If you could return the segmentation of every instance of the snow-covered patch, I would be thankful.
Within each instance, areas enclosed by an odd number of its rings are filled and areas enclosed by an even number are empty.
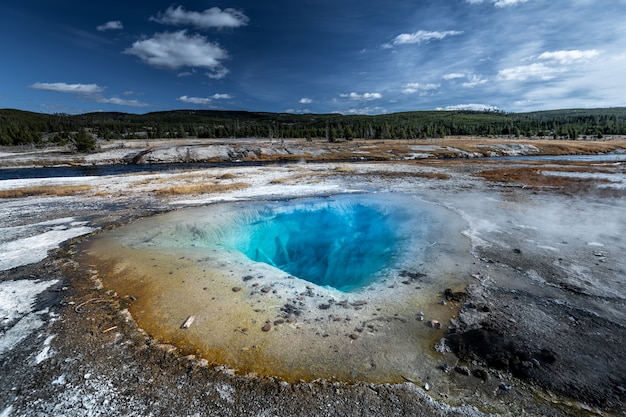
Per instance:
[[[233,403],[234,402],[233,397],[232,397],[235,391],[235,389],[231,386],[227,384],[221,383],[223,384],[217,384],[215,388],[219,395],[221,399],[229,403]]]
[[[70,224],[69,227],[61,229],[57,226],[52,229],[36,235],[18,239],[0,244],[0,252],[3,256],[0,260],[0,270],[6,270],[25,265],[38,262],[46,258],[49,250],[58,248],[60,243],[73,238],[79,236],[93,232],[96,229],[85,226],[80,226],[72,227]]]
[[[443,149],[441,146],[435,145],[411,145],[407,147],[411,150],[418,151],[427,151],[425,152],[432,151],[437,151]]]
[[[512,143],[510,144],[485,144],[477,145],[477,147],[489,149],[493,151],[492,156],[502,155],[513,156],[519,156],[537,154],[540,150],[536,146],[527,144]]]
[[[55,336],[56,335],[49,335],[45,340],[43,344],[43,348],[41,352],[35,356],[35,364],[39,364],[49,358],[52,357],[51,348],[51,343]]]
[[[86,176],[82,177],[61,177],[57,178],[53,177],[49,178],[14,179],[4,180],[0,181],[0,189],[5,190],[37,186],[37,187],[44,186],[55,186],[83,184],[87,183],[90,181],[96,180],[100,177],[92,176]]]
[[[605,183],[600,183],[596,186],[600,188],[607,188],[626,189],[626,174],[616,173],[586,172],[574,172],[552,171],[542,171],[543,175],[555,176],[571,178],[590,179],[592,180],[609,181]]]
[[[13,407],[12,405],[7,406],[4,410],[0,412],[0,417],[7,417],[11,416],[12,411]]]
[[[41,293],[59,282],[58,280],[43,281],[29,280],[18,280],[16,281],[8,281],[0,282],[0,319],[2,320],[0,325],[2,328],[29,313],[33,310],[36,297]]]
[[[426,159],[434,157],[434,155],[430,153],[410,153],[405,156],[404,159],[410,160],[421,159]]]
[[[0,356],[14,348],[31,334],[43,326],[45,323],[41,316],[48,313],[47,309],[35,313],[27,314],[23,317],[3,334],[0,338]]]

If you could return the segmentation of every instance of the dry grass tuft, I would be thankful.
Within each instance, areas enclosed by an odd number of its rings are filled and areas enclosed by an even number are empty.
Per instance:
[[[609,180],[596,178],[582,178],[554,175],[544,175],[542,171],[557,171],[557,169],[548,168],[540,169],[536,167],[505,167],[503,168],[491,169],[478,172],[474,175],[481,177],[487,181],[514,184],[518,184],[524,187],[536,189],[553,189],[568,194],[573,194],[585,192],[597,191],[597,185],[601,183],[609,183]],[[559,169],[558,171],[569,172],[580,172],[580,170],[573,170]]]
[[[232,173],[226,173],[217,177],[217,179],[224,180],[230,179],[234,179],[238,176]]]
[[[45,185],[41,186],[23,187],[6,190],[0,190],[0,198],[19,198],[33,196],[70,196],[90,190],[92,186],[84,185]]]
[[[162,197],[166,196],[200,194],[204,194],[221,193],[246,188],[250,186],[250,183],[237,182],[239,183],[225,184],[217,184],[213,183],[201,184],[189,184],[179,185],[157,190],[155,190],[155,194]]]
[[[398,178],[418,178],[435,179],[446,180],[450,178],[448,174],[436,172],[404,172],[392,171],[376,170],[378,171],[365,172],[360,175],[376,176],[393,179]]]

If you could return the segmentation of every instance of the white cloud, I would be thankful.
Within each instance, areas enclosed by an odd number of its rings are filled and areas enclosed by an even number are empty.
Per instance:
[[[367,115],[374,114],[383,114],[388,113],[388,110],[382,107],[372,107],[354,108],[346,110],[338,113],[343,114],[348,114],[352,115],[356,114],[359,115],[363,114]]]
[[[213,79],[221,79],[225,77],[230,71],[226,68],[221,66],[216,68],[211,72],[206,72],[205,75],[210,78]]]
[[[500,8],[509,6],[513,6],[519,4],[525,3],[529,0],[466,0],[468,3],[473,4],[480,4],[485,2],[486,1],[494,4],[495,6]]]
[[[494,111],[499,109],[494,106],[476,103],[469,103],[467,104],[463,104],[447,106],[443,108],[437,108],[437,110],[459,110],[480,111]]]
[[[105,87],[98,86],[97,84],[78,84],[56,83],[42,83],[38,82],[29,86],[31,88],[46,91],[75,94],[83,96],[93,101],[101,103],[137,107],[146,107],[148,104],[135,100],[127,100],[116,97],[107,98],[102,96],[100,93],[104,91]],[[133,94],[133,92],[124,92],[125,95]]]
[[[355,92],[350,92],[352,93],[348,93],[340,94],[340,97],[344,98],[348,98],[352,100],[367,101],[374,100],[382,98],[382,95],[379,93],[368,93],[368,92],[361,94],[359,94]]]
[[[137,100],[127,100],[116,97],[108,98],[101,97],[97,97],[95,101],[102,103],[120,105],[124,106],[139,107],[144,107],[148,106],[148,104],[141,102]]]
[[[123,29],[123,24],[119,21],[110,21],[102,25],[97,26],[97,31],[117,30]]]
[[[296,114],[310,114],[312,113],[311,110],[304,108],[306,109],[297,109],[289,108],[284,111],[285,113]]]
[[[393,43],[394,45],[411,44],[415,44],[423,42],[427,42],[431,40],[440,40],[446,38],[444,37],[459,35],[463,33],[462,31],[427,31],[422,30],[412,33],[404,33],[399,35],[394,38]]]
[[[547,66],[542,63],[535,63],[529,65],[519,66],[503,69],[498,72],[497,79],[507,81],[525,81],[529,79],[549,80],[555,78],[558,73],[562,73],[565,69]]]
[[[313,102],[313,100],[309,98],[305,97],[304,97],[299,100],[300,105],[301,104],[309,104]]]
[[[163,13],[159,13],[157,17],[153,17],[149,20],[164,24],[173,25],[190,25],[201,29],[216,28],[234,28],[247,25],[250,19],[240,11],[230,8],[223,10],[217,7],[213,7],[202,12],[188,11],[181,6],[176,7],[178,8],[170,7]]]
[[[45,83],[37,82],[29,86],[30,88],[47,91],[59,92],[63,93],[86,94],[93,94],[103,92],[105,87],[101,87],[96,84],[69,84],[61,82],[55,83]]]
[[[228,94],[215,94],[209,97],[190,97],[186,95],[177,98],[177,100],[187,103],[201,105],[207,105],[213,102],[213,100],[228,99],[233,98]]]
[[[468,73],[450,73],[442,76],[442,79],[449,81],[452,80],[459,80],[465,78],[466,80],[460,84],[461,87],[466,88],[473,88],[480,85],[485,84],[489,81],[481,77],[480,75]]]
[[[570,64],[579,61],[586,61],[596,57],[601,53],[594,49],[590,50],[562,50],[556,51],[544,52],[538,56],[539,59],[544,60],[557,62],[564,65]]]
[[[466,77],[466,74],[462,73],[450,73],[442,76],[442,79],[446,80],[450,80],[455,79],[462,78]]]
[[[220,61],[228,58],[227,52],[216,43],[209,42],[206,38],[200,35],[187,35],[186,30],[158,33],[150,38],[134,42],[131,47],[126,49],[124,53],[137,56],[146,63],[155,67],[175,70],[184,67],[197,67],[210,68],[219,74],[224,72]]]
[[[420,93],[420,95],[424,95],[428,93],[428,91],[439,89],[440,85],[438,84],[432,84],[408,83],[403,86],[403,93],[409,94]]]
[[[481,77],[475,74],[470,74],[468,75],[467,76],[467,81],[464,82],[460,85],[465,88],[473,88],[477,86],[482,85],[488,82],[488,80]]]

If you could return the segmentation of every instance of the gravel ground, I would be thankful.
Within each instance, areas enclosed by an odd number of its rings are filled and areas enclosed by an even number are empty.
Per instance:
[[[592,179],[556,175],[553,164],[545,162],[536,169],[550,171],[550,183],[539,184],[504,178],[486,180],[474,174],[486,170],[538,166],[520,161],[387,161],[379,163],[304,163],[269,166],[239,166],[114,176],[0,181],[0,192],[44,185],[53,189],[80,184],[89,187],[66,196],[44,194],[0,199],[0,321],[0,416],[94,416],[98,415],[219,416],[388,416],[522,416],[625,415],[626,371],[623,348],[626,343],[626,266],[623,254],[626,250],[623,177],[624,163],[558,166],[558,171],[589,172]],[[171,341],[159,340],[139,328],[128,312],[128,300],[106,289],[106,279],[97,279],[90,266],[77,263],[79,246],[90,234],[162,212],[228,201],[248,201],[337,194],[356,191],[374,193],[383,191],[417,196],[460,215],[468,227],[457,237],[471,242],[472,268],[458,271],[460,281],[471,283],[461,292],[441,293],[441,299],[457,311],[445,338],[430,355],[441,355],[436,379],[407,376],[403,383],[374,384],[361,381],[306,381],[287,383],[269,375],[238,374],[225,366],[210,364],[201,357],[185,356]],[[215,191],[175,192],[171,188],[208,183],[218,186]],[[607,189],[606,172],[615,178]]]

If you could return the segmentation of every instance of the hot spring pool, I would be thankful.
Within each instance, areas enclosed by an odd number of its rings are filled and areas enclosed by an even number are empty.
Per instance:
[[[445,324],[455,312],[455,306],[439,304],[444,288],[462,289],[466,283],[463,272],[472,261],[468,240],[461,233],[466,226],[457,214],[416,197],[387,194],[361,194],[283,201],[263,201],[221,204],[181,210],[141,220],[98,235],[84,245],[80,260],[95,269],[104,286],[130,301],[130,312],[140,327],[156,338],[177,346],[183,353],[195,353],[214,363],[224,364],[242,372],[253,372],[291,380],[320,378],[388,382],[402,380],[401,374],[420,377],[434,369],[432,347],[445,331],[425,325],[432,318]],[[181,330],[181,324],[191,315],[195,318],[192,326]]]

